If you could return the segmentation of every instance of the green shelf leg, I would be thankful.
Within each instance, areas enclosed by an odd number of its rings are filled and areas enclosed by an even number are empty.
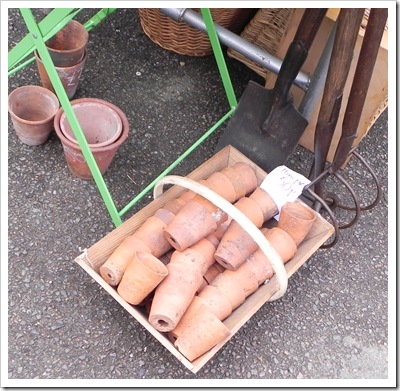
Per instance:
[[[208,8],[202,8],[201,10],[207,30],[212,48],[223,83],[223,84],[228,101],[231,108],[235,108],[237,105],[237,101],[232,84],[230,76],[223,53],[221,47],[219,39],[213,21],[210,9]]]
[[[63,108],[81,149],[85,159],[93,176],[93,178],[103,199],[115,226],[121,225],[122,221],[114,202],[106,185],[103,177],[99,169],[76,117],[61,81],[55,69],[54,65],[46,47],[42,36],[30,9],[24,8],[21,13],[28,28],[34,46],[37,50],[42,60],[51,82]]]

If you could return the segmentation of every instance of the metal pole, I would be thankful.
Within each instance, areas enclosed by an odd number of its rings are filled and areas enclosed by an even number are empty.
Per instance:
[[[215,27],[220,42],[270,71],[278,75],[282,62],[282,61],[260,48],[256,45],[251,43],[232,32],[216,24]],[[201,15],[194,10],[183,8],[160,8],[161,12],[176,21],[182,21],[199,30],[207,33],[207,28]],[[310,83],[310,77],[303,72],[299,72],[294,82],[293,83],[306,92]]]

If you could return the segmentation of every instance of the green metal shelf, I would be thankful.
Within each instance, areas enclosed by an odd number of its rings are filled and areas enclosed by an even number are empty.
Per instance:
[[[226,114],[209,129],[182,154],[127,204],[122,209],[118,210],[91,151],[62,84],[46,46],[45,42],[61,29],[83,9],[72,8],[54,9],[38,24],[30,8],[21,8],[20,11],[29,32],[8,54],[8,72],[9,76],[19,71],[32,62],[34,57],[26,60],[36,49],[47,72],[56,94],[65,113],[91,172],[95,183],[109,213],[114,225],[118,227],[122,222],[122,217],[153,188],[158,181],[170,172],[190,154],[231,116],[237,105],[237,101],[218,37],[209,8],[202,8],[201,12],[205,23],[228,102],[230,108]],[[89,32],[116,10],[116,8],[104,8],[83,24]]]

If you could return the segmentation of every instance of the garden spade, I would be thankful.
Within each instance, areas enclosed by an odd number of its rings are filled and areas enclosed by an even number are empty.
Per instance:
[[[243,94],[236,109],[229,122],[217,146],[218,150],[229,144],[238,149],[268,173],[276,167],[285,163],[297,145],[308,124],[308,120],[294,107],[290,89],[306,59],[313,40],[326,13],[326,9],[313,8],[305,10],[294,38],[289,47],[281,66],[274,88],[270,90],[254,82],[250,81]]]

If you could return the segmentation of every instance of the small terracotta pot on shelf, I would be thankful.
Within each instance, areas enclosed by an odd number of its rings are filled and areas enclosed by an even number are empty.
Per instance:
[[[122,132],[122,120],[116,111],[111,107],[98,102],[85,101],[81,102],[70,102],[79,123],[85,124],[84,133],[90,148],[102,147],[114,143],[120,136]],[[70,124],[64,112],[61,116],[60,121],[60,128],[66,138],[75,143],[78,144]]]
[[[52,37],[46,41],[46,45],[53,62],[56,67],[70,67],[80,62],[86,49],[89,38],[89,33],[82,24],[75,20],[72,20],[67,24]]]
[[[79,62],[73,65],[65,67],[61,67],[55,66],[55,69],[58,75],[67,95],[70,100],[74,97],[78,87],[85,65],[86,65],[87,55],[86,50],[84,54]],[[36,62],[40,79],[43,87],[53,92],[54,90],[52,83],[45,67],[37,52],[35,51]]]
[[[95,102],[111,107],[118,113],[122,121],[122,135],[113,143],[102,147],[94,148],[90,148],[101,174],[105,173],[112,161],[119,148],[127,139],[129,132],[129,124],[126,116],[120,108],[109,102],[100,99],[92,98],[81,98],[73,101],[72,103]],[[64,111],[61,107],[57,112],[54,118],[54,126],[56,133],[60,140],[63,147],[65,157],[69,168],[72,174],[78,178],[87,180],[94,179],[82,152],[80,146],[66,137],[61,130],[60,125],[60,119]],[[83,133],[85,133],[85,124],[80,123],[81,128]]]

